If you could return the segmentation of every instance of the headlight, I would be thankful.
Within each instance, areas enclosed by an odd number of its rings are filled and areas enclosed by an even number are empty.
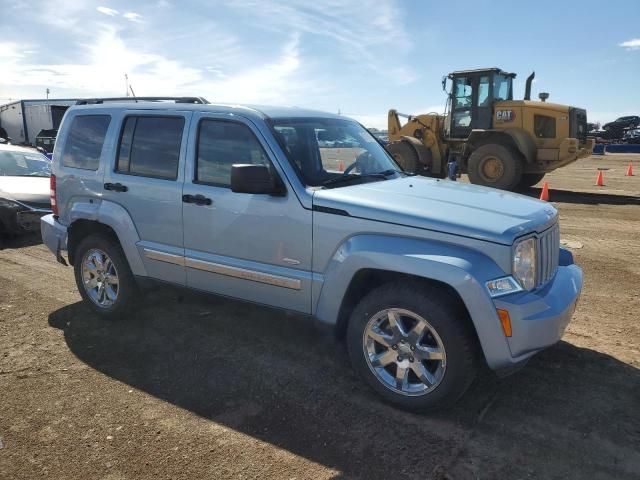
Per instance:
[[[535,238],[530,238],[517,243],[514,252],[512,272],[517,281],[519,282],[523,289],[530,290],[534,288],[536,283],[537,247],[537,243]]]

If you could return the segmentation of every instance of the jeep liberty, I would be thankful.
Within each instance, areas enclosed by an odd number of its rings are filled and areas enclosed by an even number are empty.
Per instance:
[[[51,182],[52,214],[41,218],[42,239],[61,263],[73,265],[79,293],[94,312],[108,318],[123,318],[137,297],[137,284],[142,280],[158,280],[193,289],[298,312],[331,326],[346,344],[354,370],[385,400],[407,410],[423,410],[450,405],[466,391],[481,365],[506,373],[525,363],[535,353],[558,342],[572,316],[582,287],[583,275],[569,251],[560,248],[558,213],[551,204],[508,192],[456,182],[414,176],[404,173],[367,129],[345,117],[296,108],[214,105],[190,98],[171,101],[108,102],[99,100],[72,107],[66,112],[54,149]]]

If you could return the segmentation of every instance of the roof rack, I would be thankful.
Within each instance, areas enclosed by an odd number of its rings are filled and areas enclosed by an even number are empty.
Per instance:
[[[97,98],[81,99],[76,102],[76,105],[83,105],[102,104],[108,102],[163,102],[167,101],[177,103],[204,104],[210,104],[204,97],[109,97],[107,98]]]

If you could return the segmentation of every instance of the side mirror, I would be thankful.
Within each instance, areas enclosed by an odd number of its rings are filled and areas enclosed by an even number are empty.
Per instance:
[[[238,193],[261,194],[277,194],[281,193],[275,182],[270,170],[268,166],[264,165],[244,164],[233,164],[231,171],[231,191]]]

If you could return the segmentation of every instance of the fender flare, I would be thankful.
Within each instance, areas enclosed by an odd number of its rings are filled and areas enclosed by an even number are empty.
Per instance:
[[[410,275],[447,284],[457,292],[468,311],[489,367],[497,365],[511,354],[492,300],[484,286],[484,281],[506,275],[501,268],[489,257],[476,250],[435,241],[385,235],[365,235],[350,237],[338,248],[325,270],[322,287],[313,314],[319,321],[333,325],[337,322],[343,300],[353,278],[361,269],[375,269]]]
[[[137,244],[140,240],[137,230],[127,210],[118,204],[105,200],[95,201],[82,200],[78,201],[74,201],[69,213],[69,228],[76,220],[91,220],[109,226],[116,234],[133,274],[137,276],[148,276],[143,261],[137,248]]]

